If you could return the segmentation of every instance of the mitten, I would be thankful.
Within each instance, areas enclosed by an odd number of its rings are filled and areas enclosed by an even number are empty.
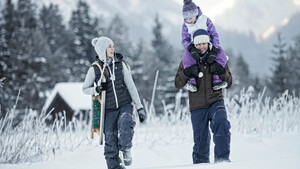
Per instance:
[[[196,60],[198,60],[200,57],[198,49],[197,49],[193,43],[192,43],[188,46],[188,50],[193,58]]]
[[[139,120],[142,124],[147,118],[147,115],[143,109],[144,108],[141,108],[137,110],[139,118]]]
[[[183,72],[186,76],[191,77],[198,77],[198,72],[199,74],[198,67],[195,63],[195,65],[193,65],[184,69]]]
[[[214,62],[219,51],[219,49],[214,47],[214,45],[208,54],[206,61],[208,64],[213,64],[213,62]]]
[[[96,92],[100,93],[102,91],[107,90],[107,83],[105,82],[104,84],[102,81],[101,85],[96,87]]]
[[[225,73],[226,70],[225,69],[223,66],[216,62],[215,61],[212,65],[211,63],[210,69],[210,73],[216,75],[220,75],[224,73]]]

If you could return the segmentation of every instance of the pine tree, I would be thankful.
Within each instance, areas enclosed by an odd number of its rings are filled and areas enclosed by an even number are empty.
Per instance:
[[[22,28],[27,28],[31,30],[36,28],[37,26],[37,18],[35,17],[36,15],[36,8],[35,4],[33,4],[31,0],[18,0],[17,9],[17,14],[19,23]]]
[[[128,59],[131,64],[131,56],[133,52],[132,51],[132,45],[129,39],[128,27],[127,27],[123,21],[119,16],[120,15],[116,15],[112,20],[108,27],[107,32],[107,36],[111,38],[113,40],[116,52],[122,53],[127,61]]]
[[[159,15],[157,14],[154,21],[155,23],[155,24],[152,30],[153,33],[152,46],[153,47],[155,56],[158,58],[161,63],[166,64],[170,64],[173,59],[172,60],[173,54],[173,50],[171,46],[163,35],[162,32],[162,24],[159,20]],[[163,66],[166,67],[166,66],[167,65]],[[166,70],[165,68],[164,70]]]
[[[239,80],[239,84],[244,87],[248,87],[250,84],[250,73],[248,64],[246,62],[241,54],[240,53],[236,59],[235,64],[235,70],[236,74],[235,77]]]
[[[16,101],[17,95],[19,90],[23,90],[25,88],[28,77],[29,72],[30,72],[28,59],[29,55],[27,54],[31,47],[28,42],[32,36],[33,29],[35,28],[36,22],[34,15],[33,6],[30,0],[18,0],[16,10],[14,6],[10,0],[7,0],[6,7],[2,12],[4,17],[4,26],[5,40],[7,44],[8,53],[7,57],[4,57],[7,67],[4,73],[5,79],[4,83],[3,88],[5,92],[4,95],[5,102],[4,108],[4,112],[7,112],[8,109],[13,107],[13,105]],[[20,107],[25,107],[27,103],[26,99],[22,98],[22,96],[26,96],[26,92],[22,91],[22,94],[19,100],[18,105]]]
[[[52,53],[54,53],[59,49],[61,48],[65,48],[65,44],[70,42],[66,42],[64,38],[64,34],[66,31],[65,27],[62,22],[63,22],[61,14],[59,12],[58,6],[51,3],[50,3],[49,7],[43,6],[43,7],[40,12],[40,28],[48,43],[50,47]]]
[[[1,25],[0,23],[0,106],[1,106],[0,111],[0,119],[4,114],[5,110],[3,106],[5,102],[4,96],[5,98],[6,93],[3,89],[3,82],[5,79],[5,74],[4,74],[7,69],[7,63],[6,63],[8,59],[3,57],[5,57],[4,51],[7,49],[7,46],[4,35],[5,34],[5,30],[2,23]],[[0,22],[1,23],[3,19],[1,15],[0,16]]]
[[[240,92],[243,88],[247,89],[250,85],[251,86],[255,88],[257,93],[261,91],[259,90],[262,90],[262,85],[260,81],[259,77],[255,76],[252,75],[249,69],[249,66],[242,55],[243,54],[239,54],[237,57],[230,49],[225,51],[227,52],[226,53],[229,57],[228,64],[232,74],[233,80],[233,84],[231,89],[230,87],[230,93],[235,94],[239,94]]]
[[[144,62],[143,58],[147,57],[145,55],[146,49],[144,45],[144,43],[145,43],[143,39],[140,39],[132,55],[131,54],[131,58],[133,61],[131,64],[130,63],[132,71],[131,72],[133,76],[135,82],[139,81],[139,79],[140,81],[143,73],[143,66]]]
[[[155,71],[158,70],[160,71],[159,75],[157,96],[156,103],[155,102],[158,112],[163,112],[162,102],[160,101],[165,100],[166,104],[171,103],[174,98],[175,94],[173,93],[177,92],[176,88],[174,86],[174,70],[176,70],[176,67],[178,63],[174,63],[178,60],[174,59],[174,54],[172,46],[171,46],[163,35],[162,32],[163,25],[162,24],[159,20],[159,16],[158,13],[155,17],[154,22],[155,23],[153,28],[152,29],[153,34],[153,38],[151,42],[153,50],[153,56],[152,61],[148,63],[149,65],[153,67],[150,68]]]
[[[294,46],[290,46],[287,52],[287,55],[286,62],[288,70],[285,71],[287,71],[287,75],[286,80],[287,78],[287,83],[286,85],[288,90],[293,91],[298,95],[300,94],[299,92],[300,90],[300,37],[299,35],[295,37],[295,42]]]
[[[12,88],[7,86],[8,77],[11,73],[11,69],[13,62],[11,58],[11,54],[9,50],[9,45],[11,37],[14,31],[14,24],[13,26],[16,16],[14,6],[11,1],[12,0],[7,0],[5,4],[5,6],[2,11],[1,10],[2,15],[0,15],[0,76],[1,82],[0,103],[1,108],[0,111],[1,111],[0,118],[2,113],[2,115],[6,115],[7,110],[11,105],[9,101],[10,100],[12,100],[11,94],[12,92]]]
[[[77,81],[76,77],[71,71],[73,67],[73,63],[71,59],[73,55],[75,55],[74,51],[75,47],[72,43],[73,41],[73,35],[70,31],[66,29],[61,16],[58,6],[50,3],[49,7],[43,6],[40,12],[40,22],[39,27],[42,33],[42,36],[45,37],[46,41],[50,48],[51,52],[51,56],[47,62],[48,68],[55,71],[48,72],[47,77],[45,77],[48,81],[46,90],[51,90],[57,82]]]
[[[4,35],[6,43],[7,44],[9,44],[11,38],[13,33],[14,33],[16,20],[16,13],[14,5],[11,0],[7,0],[5,6],[5,7],[2,12],[4,21],[3,29],[5,30]]]
[[[139,93],[141,99],[146,98],[144,99],[150,100],[151,93],[152,91],[148,89],[150,88],[146,88],[143,86],[152,86],[154,82],[149,80],[149,75],[154,75],[148,72],[150,71],[153,72],[153,70],[152,69],[146,66],[151,62],[150,53],[149,55],[150,51],[146,48],[146,44],[144,40],[140,39],[137,45],[133,47],[134,51],[132,55],[131,54],[132,63],[130,63],[131,71],[133,78]]]
[[[43,91],[45,90],[46,84],[45,76],[46,76],[48,70],[45,64],[48,56],[49,56],[49,48],[46,43],[45,40],[37,27],[38,21],[36,17],[36,9],[34,4],[29,0],[19,0],[17,4],[16,16],[16,21],[14,25],[14,31],[12,34],[11,39],[9,45],[11,56],[12,63],[7,77],[6,85],[10,87],[10,94],[7,100],[9,107],[13,107],[9,104],[14,104],[19,90],[21,90],[21,94],[19,98],[17,108],[27,108],[40,109],[43,104]]]
[[[1,69],[1,76],[7,76],[4,74],[9,74],[9,68],[10,68],[13,61],[10,58],[11,53],[10,52],[9,47],[10,41],[15,29],[15,27],[14,25],[16,21],[16,11],[14,5],[11,1],[12,0],[7,0],[5,6],[1,12],[2,12],[2,15],[0,21],[0,45]],[[3,19],[2,17],[3,15]]]
[[[284,92],[287,88],[287,76],[291,76],[288,74],[287,73],[288,67],[286,59],[287,49],[286,50],[287,45],[284,41],[281,34],[279,32],[277,35],[277,42],[278,43],[274,44],[274,49],[272,52],[274,55],[274,59],[273,57],[274,63],[273,74],[268,83],[268,88],[271,92],[271,95],[275,96],[276,95]]]
[[[76,75],[77,78],[76,81],[83,81],[84,78],[87,70],[96,55],[96,54],[92,45],[91,42],[92,39],[99,36],[100,29],[98,25],[99,23],[97,19],[92,19],[89,13],[89,7],[87,3],[81,0],[79,0],[77,5],[77,9],[76,10],[72,12],[71,20],[69,21],[70,27],[74,35],[73,44],[74,53],[70,57],[74,64],[72,68],[72,74]]]
[[[42,107],[45,102],[46,98],[45,92],[50,89],[49,85],[52,80],[51,76],[49,76],[49,70],[52,71],[56,71],[50,68],[52,66],[47,63],[51,58],[51,51],[45,38],[44,39],[40,30],[36,29],[29,43],[31,47],[28,53],[28,61],[29,65],[27,81],[26,85],[23,91],[23,98],[25,93],[26,93],[26,97],[27,101],[26,107],[33,108],[31,109],[41,110]],[[60,72],[56,72],[57,75]]]
[[[261,78],[258,77],[260,76],[254,75],[254,77],[250,79],[254,82],[250,83],[253,85],[254,89],[256,92],[257,93],[259,93],[263,91],[264,87],[264,84],[263,86]]]

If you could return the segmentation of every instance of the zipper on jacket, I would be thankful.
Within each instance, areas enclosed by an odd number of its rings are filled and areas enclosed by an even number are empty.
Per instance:
[[[115,68],[114,61],[113,59],[113,74],[109,66],[108,67],[111,77],[111,78],[113,89],[114,94],[116,103],[116,107],[118,108],[119,107],[118,103],[117,94],[116,93],[114,81],[115,81],[114,66]]]
[[[204,105],[208,104],[207,103],[207,97],[206,86],[207,74],[206,70],[207,72],[205,64],[204,67],[205,75],[204,73],[205,78],[204,81],[205,79],[204,83],[204,87],[205,91],[204,89],[205,99],[204,100],[205,104]]]

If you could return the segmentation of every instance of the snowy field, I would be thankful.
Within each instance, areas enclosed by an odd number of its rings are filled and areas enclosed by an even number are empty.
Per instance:
[[[158,117],[153,115],[152,108],[149,108],[148,103],[144,101],[145,109],[148,113],[148,119],[146,124],[137,123],[132,149],[133,163],[128,169],[192,169],[196,168],[213,169],[300,169],[300,98],[289,95],[287,91],[279,98],[272,100],[268,98],[263,99],[262,94],[257,97],[252,97],[252,90],[242,91],[240,96],[235,97],[225,98],[225,102],[228,113],[228,117],[231,123],[231,163],[213,163],[213,142],[211,142],[211,147],[210,164],[204,164],[192,165],[192,152],[193,140],[190,116],[185,103],[181,103],[183,97],[185,97],[180,91],[176,97],[175,106],[172,110],[165,105],[165,115]],[[86,124],[80,119],[73,119],[71,123],[67,124],[63,118],[54,122],[52,126],[45,125],[46,114],[41,115],[36,112],[28,110],[17,126],[13,127],[16,117],[20,116],[19,112],[12,109],[5,118],[0,119],[0,169],[75,169],[92,168],[105,169],[106,165],[104,157],[103,147],[99,143],[97,135],[93,141],[89,139],[90,124]]]
[[[300,169],[300,133],[278,134],[274,134],[271,136],[260,138],[255,135],[249,135],[232,133],[231,152],[231,163],[206,164],[192,165],[192,160],[191,156],[192,150],[192,130],[189,124],[181,126],[183,127],[177,134],[173,133],[179,127],[170,127],[148,126],[137,126],[134,141],[134,146],[132,150],[133,164],[127,169],[192,169],[196,168],[211,169],[255,169]],[[105,160],[103,154],[103,146],[97,145],[97,140],[93,140],[89,145],[82,146],[74,151],[69,151],[63,150],[58,152],[55,156],[51,155],[46,161],[16,164],[0,164],[0,169],[55,169],[59,168],[68,169],[76,169],[91,168],[106,169]],[[145,133],[156,131],[164,133],[151,136],[146,136]],[[213,143],[211,144],[211,152],[213,152]],[[213,162],[213,153],[211,154],[211,162]]]

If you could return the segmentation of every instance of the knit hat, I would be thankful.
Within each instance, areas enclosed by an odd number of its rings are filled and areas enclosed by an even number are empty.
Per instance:
[[[94,47],[95,50],[99,58],[102,62],[106,63],[106,48],[111,44],[113,45],[114,44],[112,40],[110,38],[104,37],[100,37],[98,38],[94,38],[91,42]]]
[[[209,43],[209,48],[212,49],[212,45],[210,41],[210,37],[207,31],[203,29],[199,29],[195,31],[193,35],[193,42],[195,45],[201,43]]]
[[[182,9],[183,18],[186,19],[191,18],[198,15],[198,7],[195,5],[196,4],[191,1],[193,0],[184,0],[183,11]]]

